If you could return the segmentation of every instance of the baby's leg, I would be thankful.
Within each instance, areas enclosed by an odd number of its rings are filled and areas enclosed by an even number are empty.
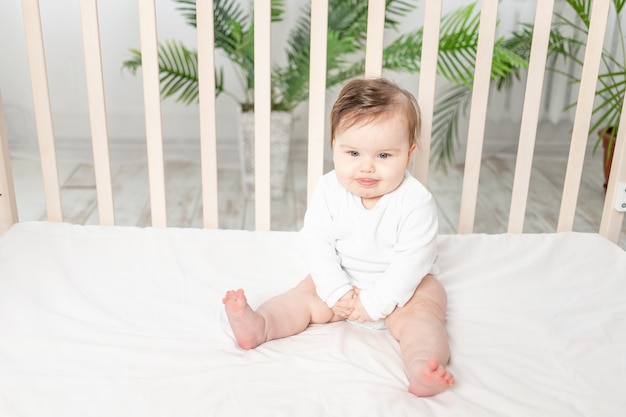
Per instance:
[[[245,349],[252,349],[267,341],[300,333],[312,323],[325,323],[335,320],[340,320],[317,295],[314,283],[309,275],[295,287],[265,302],[255,311],[250,307],[242,290],[228,291],[223,299],[228,319],[238,344]]]
[[[403,358],[409,378],[409,392],[421,397],[430,396],[440,393],[454,384],[454,378],[445,368],[449,360],[450,353],[447,335],[445,328],[445,313],[447,306],[447,297],[444,289],[434,277],[427,275],[418,287],[414,295],[404,307],[395,309],[385,320],[386,325],[394,337],[399,341]]]

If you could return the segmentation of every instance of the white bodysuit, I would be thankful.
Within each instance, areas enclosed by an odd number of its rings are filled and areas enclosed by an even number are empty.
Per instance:
[[[436,238],[438,226],[437,215],[433,197],[424,186],[407,172],[403,181],[397,189],[381,198],[372,209],[364,208],[359,197],[351,193],[338,183],[335,172],[331,171],[320,179],[306,214],[302,231],[305,236],[309,266],[319,297],[330,307],[355,286],[361,289],[360,298],[364,308],[372,319],[380,322],[398,306],[403,306],[411,297],[424,276],[430,273],[436,274]]]

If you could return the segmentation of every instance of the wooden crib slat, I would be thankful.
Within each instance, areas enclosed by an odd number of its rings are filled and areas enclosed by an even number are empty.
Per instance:
[[[368,5],[367,35],[366,40],[366,50],[365,73],[365,77],[380,77],[382,73],[382,55],[384,36],[384,31],[386,4],[386,0],[369,0]]]
[[[324,160],[325,126],[326,71],[327,53],[328,11],[328,0],[316,0],[311,3],[311,21],[309,93],[308,147],[307,168],[307,203],[311,201],[311,195],[319,178],[323,173]]]
[[[86,73],[86,79],[94,161],[94,167],[98,205],[99,222],[103,225],[113,225],[115,221],[108,141],[108,135],[106,119],[106,110],[103,79],[97,4],[96,0],[81,0],[80,4]]]
[[[255,104],[254,108],[255,114],[255,229],[262,231],[270,230],[271,225],[270,198],[270,144],[271,130],[270,126],[271,108],[271,35],[270,31],[271,19],[271,3],[265,0],[254,0],[254,76],[255,88],[254,94]]]
[[[163,152],[161,110],[159,83],[158,50],[156,22],[156,12],[154,0],[139,0],[140,40],[142,55],[142,71],[144,95],[144,103],[148,164],[152,226],[162,228],[167,226],[166,209],[164,163]]]
[[[201,151],[202,183],[203,219],[205,228],[218,228],[218,201],[217,158],[216,104],[215,97],[216,88],[215,83],[214,25],[213,0],[198,0],[196,4],[197,30],[197,38],[198,50],[203,52],[198,54],[198,73],[200,131]]]
[[[471,233],[473,229],[477,198],[486,117],[494,43],[497,18],[498,0],[486,0],[482,2],[474,81],[473,86],[464,174],[458,230],[459,233]]]
[[[10,156],[8,146],[8,140],[6,123],[1,94],[0,97],[0,235],[13,224],[18,222],[18,216]]]
[[[47,74],[40,13],[38,0],[23,0],[22,4],[26,39],[34,105],[34,109],[43,179],[47,216],[47,220],[59,222],[63,220],[56,152],[55,148],[52,117],[51,112]]]
[[[547,0],[536,5],[534,34],[511,201],[508,233],[521,233],[523,229],[539,114],[549,28],[555,0]],[[474,226],[490,80],[491,64],[496,25],[498,0],[484,0],[482,4],[479,41],[468,133],[466,158],[458,233],[472,233]],[[155,0],[139,0],[139,6],[146,130],[152,223],[155,227],[167,227],[165,177],[158,63]],[[255,181],[256,185],[255,220],[257,230],[270,230],[271,74],[271,5],[267,0],[254,0],[255,39]],[[557,231],[572,230],[583,165],[610,0],[593,1],[590,33],[587,41],[572,138]],[[40,12],[38,0],[22,0],[34,103],[34,109],[42,167],[48,221],[63,221],[56,153]],[[100,219],[101,224],[115,224],[107,132],[97,0],[80,0],[89,108]],[[326,113],[326,35],[328,27],[328,0],[311,1],[311,54],[308,141],[308,198],[323,171]],[[214,53],[203,53],[198,56],[202,189],[204,227],[218,228],[217,146]],[[439,33],[443,0],[429,0],[425,4],[424,38],[418,100],[422,109],[422,141],[415,156],[412,173],[423,182],[427,182],[435,91]],[[617,243],[625,216],[614,209],[618,181],[626,182],[626,129],[619,134],[599,233]],[[368,28],[365,76],[382,76],[382,54],[384,39],[385,0],[368,0]],[[6,129],[0,102],[0,232],[18,220],[7,145]],[[199,51],[214,51],[213,16],[213,0],[197,0],[197,37]],[[626,115],[622,114],[622,124],[626,124]]]
[[[589,129],[593,108],[597,80],[599,71],[609,7],[611,0],[595,0],[593,4],[590,19],[590,25],[585,52],[574,122],[573,131],[567,167],[557,228],[557,232],[572,231],[574,220],[583,167],[586,145],[589,135]]]
[[[554,0],[546,0],[537,3],[535,17],[533,36],[524,102],[513,185],[508,228],[508,233],[522,233],[526,209],[535,143],[541,103],[542,90],[551,28]]]
[[[423,42],[421,57],[421,68],[419,80],[418,100],[421,110],[421,138],[415,153],[412,171],[413,175],[425,185],[427,185],[433,120],[439,42],[435,41],[439,39],[442,9],[442,0],[433,0],[425,2],[423,32],[423,36],[425,40],[434,40],[431,42]]]
[[[624,212],[618,212],[615,208],[616,194],[626,192],[623,188],[618,188],[618,183],[626,184],[626,129],[618,129],[615,147],[607,189],[600,226],[599,233],[603,236],[612,241],[618,243],[620,236],[621,227],[624,220]],[[620,126],[626,126],[626,97],[625,95],[620,120]]]

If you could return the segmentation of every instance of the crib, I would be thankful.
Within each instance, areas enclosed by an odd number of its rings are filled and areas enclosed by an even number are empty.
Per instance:
[[[418,398],[409,393],[397,342],[385,331],[373,331],[344,322],[312,326],[297,336],[273,341],[247,352],[237,347],[220,302],[225,290],[244,287],[252,306],[293,286],[308,273],[299,232],[270,230],[270,9],[268,1],[255,0],[255,215],[255,231],[218,229],[218,211],[214,55],[199,54],[203,228],[170,227],[167,220],[154,0],[139,0],[152,227],[116,226],[104,100],[96,0],[80,0],[100,225],[78,225],[66,223],[62,212],[38,0],[22,0],[45,192],[47,220],[19,222],[4,114],[0,108],[0,416],[80,416],[103,415],[163,416],[416,416],[420,415],[523,416],[623,416],[626,404],[626,252],[619,245],[626,202],[626,132],[619,131],[598,233],[578,232],[573,227],[594,96],[609,0],[593,1],[590,30],[556,232],[523,233],[553,1],[538,2],[507,231],[496,234],[474,233],[474,227],[498,0],[482,0],[479,43],[471,105],[457,233],[438,236],[440,280],[448,292],[447,326],[452,354],[449,368],[457,380],[456,386],[433,398]],[[311,1],[311,53],[307,173],[309,195],[323,171],[326,104],[325,73],[328,0]],[[421,143],[411,169],[418,179],[427,185],[436,79],[437,42],[424,42],[418,92],[423,122]],[[385,1],[369,0],[365,76],[381,76]],[[198,50],[213,50],[212,0],[197,0]],[[439,39],[442,0],[425,1],[424,39]]]

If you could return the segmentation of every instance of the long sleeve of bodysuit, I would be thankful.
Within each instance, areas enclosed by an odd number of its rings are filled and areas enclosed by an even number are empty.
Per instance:
[[[371,210],[364,209],[358,198],[345,190],[336,182],[336,178],[331,173],[323,177],[315,192],[305,218],[304,233],[307,244],[307,256],[312,276],[317,288],[318,295],[331,307],[355,285],[361,289],[360,297],[364,307],[372,319],[380,319],[389,314],[395,307],[404,305],[412,295],[417,286],[426,274],[435,272],[437,221],[436,210],[432,195],[412,177],[408,177],[398,189],[385,197]]]

